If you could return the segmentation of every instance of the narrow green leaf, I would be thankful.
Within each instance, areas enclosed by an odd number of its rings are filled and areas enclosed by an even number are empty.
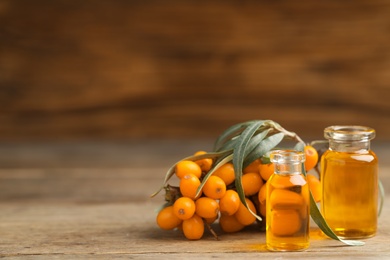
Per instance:
[[[275,147],[282,141],[284,137],[284,133],[277,133],[266,138],[259,143],[257,145],[250,153],[246,156],[244,164],[244,168],[250,164],[250,163],[264,155]]]
[[[297,142],[293,149],[299,151],[304,151],[304,147],[305,147],[304,143],[301,142]]]
[[[241,180],[242,176],[243,163],[245,156],[245,152],[249,142],[252,137],[258,129],[263,123],[263,121],[255,121],[246,128],[241,134],[234,148],[233,153],[233,162],[235,173],[235,185],[241,201],[245,206],[255,217],[261,221],[261,217],[256,214],[256,213],[251,211],[246,202]]]
[[[249,153],[250,153],[257,147],[258,147],[272,129],[268,128],[270,129],[266,129],[256,134],[256,132],[252,137],[252,138],[248,140],[248,142],[247,146],[245,150],[244,157],[244,161],[246,157]]]
[[[268,126],[264,126],[264,122],[258,129],[251,139],[247,147],[245,156],[254,149],[259,142],[266,137],[267,134],[272,130],[274,129],[270,128],[267,129]],[[223,144],[218,150],[219,151],[223,151],[233,149],[238,140],[240,136],[238,135],[239,136],[234,136],[234,137]]]
[[[253,121],[249,121],[237,124],[232,126],[227,129],[219,136],[215,142],[214,147],[214,151],[218,151],[224,143],[236,136],[240,134],[247,126],[254,122],[255,122],[255,120]]]

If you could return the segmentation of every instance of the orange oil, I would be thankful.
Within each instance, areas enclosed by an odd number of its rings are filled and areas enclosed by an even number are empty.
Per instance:
[[[267,232],[266,239],[267,248],[272,251],[289,251],[304,250],[309,247],[309,189],[305,178],[302,174],[294,175],[273,174],[267,184],[267,214],[266,219],[267,223],[266,228]]]
[[[342,238],[357,239],[370,237],[375,235],[377,228],[378,172],[376,155],[371,151],[359,153],[340,152],[329,150],[324,153],[321,162],[321,178],[323,194],[322,193],[321,211],[328,224],[336,234]]]

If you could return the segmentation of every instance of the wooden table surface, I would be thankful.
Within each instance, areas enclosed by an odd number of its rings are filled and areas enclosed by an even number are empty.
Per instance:
[[[117,259],[204,259],[233,257],[237,259],[251,258],[282,259],[315,259],[329,257],[336,259],[390,259],[390,248],[388,244],[390,237],[390,208],[389,195],[385,201],[383,212],[379,220],[377,237],[365,240],[365,246],[355,247],[345,246],[339,242],[322,237],[314,225],[311,230],[311,244],[309,249],[303,252],[283,253],[268,252],[265,248],[265,234],[260,232],[253,226],[235,234],[223,234],[217,225],[215,229],[219,236],[219,242],[207,231],[201,241],[187,241],[179,231],[161,231],[155,223],[156,209],[164,203],[162,194],[152,199],[148,196],[159,187],[166,171],[171,164],[199,149],[209,149],[209,142],[203,141],[187,143],[183,141],[156,141],[146,142],[87,143],[80,144],[72,143],[49,144],[37,143],[12,144],[6,143],[0,144],[0,258],[15,259]],[[374,147],[380,159],[380,177],[384,184],[386,190],[390,190],[390,164],[388,160],[390,153],[390,144],[381,144]]]

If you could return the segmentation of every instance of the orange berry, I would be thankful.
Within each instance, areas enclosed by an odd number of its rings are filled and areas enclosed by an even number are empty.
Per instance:
[[[299,215],[299,213],[295,210],[275,210],[270,213],[271,217],[271,225],[270,225],[272,233],[277,236],[287,236],[292,235],[301,229],[302,222]]]
[[[221,216],[219,219],[219,224],[221,228],[223,231],[228,233],[237,232],[243,229],[245,226],[238,221],[234,215],[221,215]]]
[[[273,209],[299,209],[303,207],[305,203],[304,197],[295,192],[289,190],[281,189],[274,189],[271,193],[269,197],[269,201],[266,203],[270,203],[270,207]]]
[[[227,215],[232,215],[236,213],[241,203],[239,196],[237,192],[233,190],[227,190],[224,196],[220,199],[219,204],[221,213]]]
[[[271,177],[272,179],[272,186],[271,188],[281,189],[285,189],[292,188],[297,185],[298,180],[299,182],[299,183],[303,184],[305,181],[305,180],[302,176],[298,175],[297,175],[294,177],[289,176],[285,176],[278,174],[276,174]]]
[[[264,204],[265,206],[266,200],[267,185],[265,183],[260,189],[259,193],[258,194],[258,199],[260,203],[260,204]]]
[[[173,208],[173,206],[169,206],[164,208],[157,214],[156,221],[158,225],[161,229],[168,230],[174,229],[175,228],[179,226],[182,222],[182,220],[177,217],[174,213]]]
[[[226,186],[229,185],[234,182],[235,178],[235,174],[234,167],[232,163],[227,163],[223,165],[216,170],[214,171],[213,175],[219,177],[225,182]]]
[[[245,196],[250,196],[255,194],[259,192],[260,189],[263,185],[263,181],[261,177],[258,173],[252,172],[248,173],[247,173],[242,176],[242,184]]]
[[[219,204],[216,200],[206,197],[201,197],[195,201],[196,210],[195,211],[196,214],[203,218],[213,218],[217,216],[219,212]]]
[[[195,214],[190,218],[186,220],[184,220],[182,226],[183,232],[186,238],[190,240],[197,240],[201,238],[203,236],[204,232],[204,224],[203,219],[199,216]]]
[[[191,173],[195,175],[196,177],[200,178],[202,173],[202,171],[199,165],[192,161],[184,160],[177,163],[175,168],[175,172],[178,178],[180,178],[180,179],[186,175],[186,174]]]
[[[191,218],[194,215],[195,211],[195,203],[192,199],[185,197],[181,197],[175,201],[173,205],[174,214],[180,219],[184,220],[187,219]]]
[[[224,181],[219,177],[211,175],[205,183],[203,187],[203,193],[208,197],[214,199],[219,199],[223,197],[225,195],[226,191],[226,185]]]
[[[206,159],[202,159],[195,161],[200,167],[202,171],[207,172],[210,170],[213,163],[213,160],[210,158],[204,158]],[[204,151],[199,151],[194,154],[195,155],[199,155],[206,154],[206,152]]]
[[[261,176],[265,182],[266,181],[271,177],[271,176],[274,172],[274,165],[275,164],[271,163],[266,164],[260,163],[258,168]]]
[[[322,197],[322,188],[321,183],[317,177],[311,174],[307,174],[307,179],[309,187],[310,190],[316,202],[320,202]]]
[[[245,206],[243,203],[240,203],[240,206],[236,213],[234,215],[238,221],[242,224],[246,226],[252,224],[254,221],[255,223],[256,218]],[[256,214],[256,209],[252,201],[247,198],[245,198],[248,206],[251,211]]]
[[[257,159],[254,161],[246,167],[243,169],[243,173],[255,172],[258,173],[259,171],[259,167],[258,169],[260,162],[260,161],[261,160]]]
[[[181,177],[180,182],[179,186],[181,194],[185,197],[192,198],[190,199],[195,199],[197,190],[201,184],[201,183],[198,177],[197,177],[193,174],[187,174],[182,178]],[[200,197],[201,193],[197,196]]]
[[[308,145],[304,147],[305,156],[306,158],[304,163],[306,172],[307,172],[314,168],[316,165],[318,161],[318,153],[316,149],[312,146]]]

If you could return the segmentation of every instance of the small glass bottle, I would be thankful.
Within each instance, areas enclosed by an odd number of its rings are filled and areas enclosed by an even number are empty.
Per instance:
[[[288,251],[303,250],[309,248],[309,232],[310,216],[309,207],[310,203],[309,196],[309,187],[303,172],[303,164],[305,160],[305,156],[303,152],[291,150],[278,150],[271,153],[270,158],[274,165],[274,173],[267,182],[266,209],[266,239],[267,249],[274,251]]]
[[[375,236],[377,228],[378,183],[378,161],[376,155],[370,149],[370,142],[375,136],[375,130],[371,128],[363,126],[329,126],[324,131],[324,135],[329,141],[329,148],[323,155],[321,161],[321,180],[323,193],[321,205],[321,211],[328,224],[335,233],[342,238],[353,239],[359,239]]]

